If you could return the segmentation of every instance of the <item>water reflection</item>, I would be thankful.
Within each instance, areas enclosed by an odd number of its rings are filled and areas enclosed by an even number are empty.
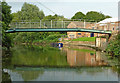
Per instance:
[[[99,51],[97,51],[91,48],[79,46],[65,46],[62,48],[47,47],[35,46],[17,46],[11,49],[12,53],[12,57],[10,63],[11,66],[7,70],[10,76],[12,81],[114,81],[118,80],[118,73],[116,73],[117,69],[116,67],[104,67],[112,64],[108,62],[108,58],[104,55],[106,54]]]
[[[29,66],[33,67],[35,66],[39,67],[42,66],[46,66],[50,67],[53,66],[51,67],[56,66],[56,67],[59,66],[66,66],[68,65],[66,60],[66,56],[63,56],[67,54],[64,52],[62,52],[58,49],[51,47],[41,47],[37,48],[31,47],[33,48],[29,47],[23,47],[25,48],[19,47],[17,47],[15,48],[19,50],[15,50],[13,54],[12,60],[12,64],[18,66]]]
[[[105,60],[105,54],[100,52],[101,51],[96,51],[90,48],[86,47],[79,47],[81,46],[77,47],[78,46],[74,47],[64,48],[62,49],[65,50],[67,53],[67,62],[68,62],[70,66],[107,66],[108,64],[109,63],[105,62],[106,58]]]
[[[96,51],[93,49],[86,47],[79,47],[81,46],[77,47],[73,46],[74,47],[66,47],[59,49],[60,48],[46,47],[40,47],[36,48],[32,47],[23,47],[25,48],[20,47],[16,47],[13,49],[14,50],[13,54],[12,60],[12,64],[18,66],[47,66],[51,67],[49,66],[59,67],[63,67],[67,66],[65,67],[71,66],[71,67],[88,66],[107,66],[108,64],[107,60],[106,62],[105,54],[98,51]],[[19,50],[15,50],[14,49],[18,49]]]
[[[38,71],[38,69],[33,71],[27,70],[26,72],[26,68],[19,68],[21,69],[23,70],[14,69],[16,70],[7,70],[9,71],[8,73],[10,74],[12,82],[13,81],[117,81],[118,79],[118,74],[113,72],[111,69],[112,68],[108,68],[102,67],[104,68],[97,67],[91,68],[93,67],[89,67],[85,68],[77,68],[79,69],[75,68],[77,69],[67,68],[69,69],[63,68],[45,68],[41,70],[41,69],[40,67]],[[29,69],[31,69],[30,67]]]
[[[18,75],[19,73],[22,77],[24,81],[31,81],[38,78],[39,76],[40,75],[41,75],[45,72],[43,71],[30,71],[32,70],[24,71],[26,70],[22,71],[24,70],[20,71],[15,70],[15,71],[12,72],[17,72]]]

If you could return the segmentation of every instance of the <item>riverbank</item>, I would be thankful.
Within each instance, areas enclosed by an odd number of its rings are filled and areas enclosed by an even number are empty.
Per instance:
[[[92,48],[98,50],[96,51],[101,51],[105,52],[105,50],[99,47],[96,47],[96,45],[95,41],[65,41],[61,42],[57,42],[59,43],[63,43],[64,46],[83,46]]]

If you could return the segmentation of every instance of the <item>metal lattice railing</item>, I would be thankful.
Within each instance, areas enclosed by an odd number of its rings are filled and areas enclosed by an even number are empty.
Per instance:
[[[13,28],[84,28],[89,29],[104,30],[111,30],[115,27],[111,28],[113,27],[109,24],[99,24],[95,22],[91,22],[79,21],[74,21],[76,20],[70,21],[64,21],[66,20],[62,21],[64,20],[61,21],[57,21],[53,20],[45,21],[39,20],[41,21],[32,22],[34,21],[15,21],[11,22],[10,27]],[[114,28],[117,29],[117,26]]]
[[[67,28],[67,26],[72,22],[70,21],[52,21],[54,20],[48,21],[41,21],[41,20],[38,22],[25,21],[21,21],[17,22],[18,21],[14,22],[11,22],[10,27],[13,28]]]

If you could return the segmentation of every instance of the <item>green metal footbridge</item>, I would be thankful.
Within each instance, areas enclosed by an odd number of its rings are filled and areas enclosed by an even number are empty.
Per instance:
[[[98,30],[92,29],[76,28],[14,28],[12,29],[6,30],[6,33],[10,33],[19,32],[84,32],[97,33],[107,34],[111,34],[113,32],[111,31]]]
[[[18,22],[16,21],[11,23],[10,25],[10,29],[5,31],[7,32],[6,33],[22,32],[86,32],[95,33],[110,34],[112,33],[112,31],[102,30],[96,29],[94,28],[98,26],[96,26],[93,28],[94,27],[88,28],[86,28],[87,23],[88,24],[92,24],[97,25],[94,23],[85,22],[77,21],[57,21],[53,20],[49,21],[41,21],[41,20],[36,22],[26,21],[22,21]],[[73,25],[76,25],[76,27],[74,26],[74,28],[70,27],[67,27],[72,23]]]

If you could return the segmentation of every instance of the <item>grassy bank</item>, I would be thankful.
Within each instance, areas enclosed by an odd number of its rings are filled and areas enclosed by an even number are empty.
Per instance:
[[[79,38],[71,40],[72,41],[95,41],[96,37],[83,37]]]

